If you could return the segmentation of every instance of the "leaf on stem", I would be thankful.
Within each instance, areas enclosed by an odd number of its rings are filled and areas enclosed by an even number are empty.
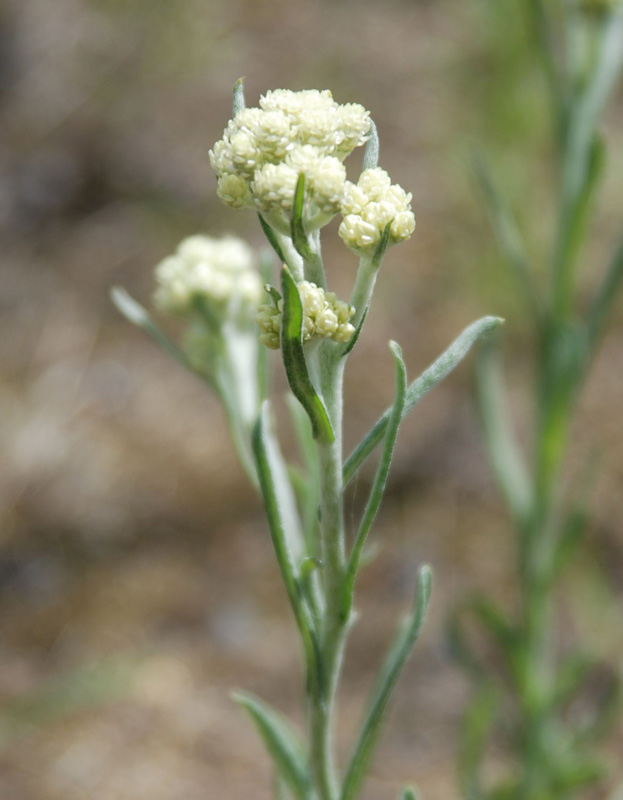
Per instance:
[[[383,496],[391,463],[398,431],[403,414],[406,396],[407,382],[407,376],[406,369],[399,345],[393,341],[389,344],[395,363],[395,396],[394,403],[391,409],[382,453],[370,494],[360,523],[348,564],[344,585],[344,592],[341,613],[344,620],[349,618],[352,607],[355,582],[363,549],[369,532],[372,526]]]
[[[479,339],[502,324],[503,320],[497,317],[488,316],[480,319],[468,326],[440,357],[409,385],[406,395],[403,417],[409,413],[431,389],[447,376],[462,360]],[[383,438],[390,418],[391,409],[387,409],[350,455],[344,465],[343,471],[344,485],[348,484],[361,466]]]
[[[153,321],[147,310],[136,301],[121,287],[113,287],[110,292],[111,300],[121,314],[133,324],[145,331],[156,344],[170,356],[191,372],[195,372],[185,355],[162,331]],[[202,373],[201,377],[206,378]]]
[[[313,385],[307,367],[302,342],[303,309],[297,286],[285,264],[282,271],[283,316],[282,322],[281,347],[283,360],[288,382],[294,396],[298,399],[310,418],[314,437],[326,442],[332,442],[335,438],[326,408]]]
[[[377,271],[380,267],[389,243],[389,240],[391,228],[391,224],[388,224],[383,231],[380,241],[372,257],[372,265]]]
[[[308,669],[320,679],[322,662],[312,616],[300,586],[297,564],[301,561],[302,544],[299,540],[298,531],[293,530],[293,523],[287,524],[286,520],[297,520],[290,486],[277,443],[269,430],[268,409],[268,401],[264,401],[260,415],[253,431],[253,446],[260,486],[264,500],[271,538],[284,584],[303,640]]]
[[[589,308],[587,319],[587,328],[589,355],[593,355],[601,339],[616,299],[623,284],[623,235],[619,241],[598,291]]]
[[[300,173],[298,178],[294,196],[291,218],[291,238],[295,248],[305,261],[309,261],[313,260],[314,256],[307,237],[304,227],[303,219],[305,192],[305,177],[304,173]]]
[[[462,793],[467,800],[484,800],[485,796],[481,786],[480,777],[480,772],[487,742],[492,729],[499,706],[500,699],[498,693],[494,687],[488,683],[484,683],[479,688],[475,696],[471,701],[462,721],[459,741],[458,770]]]
[[[299,503],[308,553],[317,553],[316,538],[318,526],[319,487],[318,454],[309,417],[299,401],[292,395],[288,393],[286,400],[290,412],[304,464],[304,471],[299,493]]]
[[[275,252],[281,264],[286,264],[286,259],[275,232],[262,216],[261,214],[258,214],[258,218],[263,232],[272,248]]]
[[[377,127],[371,118],[370,120],[369,136],[364,153],[362,167],[362,171],[370,169],[376,168],[378,164],[379,152],[379,141]]]
[[[299,800],[306,800],[310,797],[309,788],[309,778],[306,763],[305,754],[294,733],[283,716],[267,704],[249,693],[237,692],[231,695],[235,702],[239,705],[248,713],[255,725],[281,777]]]
[[[260,403],[268,397],[270,373],[269,350],[263,346],[258,346],[257,368],[258,384],[258,394]],[[263,250],[260,257],[259,271],[262,282],[266,288],[269,284],[271,279],[274,260],[269,250]],[[272,294],[270,291],[273,287],[267,290]]]
[[[541,313],[539,302],[522,237],[510,210],[496,187],[487,162],[480,154],[476,154],[474,161],[474,167],[501,252],[521,288],[526,303],[536,318],[540,319]]]
[[[244,95],[243,78],[239,78],[234,85],[233,94],[233,118],[241,111],[245,110],[246,104]]]
[[[480,349],[477,358],[476,377],[481,423],[487,448],[494,473],[515,520],[525,522],[530,512],[532,501],[530,484],[527,470],[518,449],[510,424],[503,392],[501,368],[496,343],[487,341]]]
[[[357,796],[380,731],[382,721],[389,699],[401,672],[420,634],[430,599],[432,580],[431,569],[427,566],[422,566],[419,571],[415,607],[400,629],[379,676],[368,705],[368,709],[356,744],[348,766],[341,794],[339,800],[354,800]]]

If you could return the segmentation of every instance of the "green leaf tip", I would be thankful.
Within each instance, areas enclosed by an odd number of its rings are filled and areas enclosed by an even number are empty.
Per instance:
[[[261,214],[258,214],[258,218],[263,232],[267,240],[273,249],[281,263],[286,263],[286,258],[280,244],[275,232],[262,216]]]
[[[373,120],[370,118],[370,124],[369,137],[365,148],[362,166],[362,171],[370,169],[376,168],[378,164],[379,152],[379,141],[377,128]]]
[[[469,325],[452,343],[443,354],[436,359],[424,372],[408,386],[403,416],[409,413],[431,389],[447,376],[463,359],[477,341],[501,325],[503,321],[500,317],[486,316]],[[359,468],[383,438],[390,418],[391,409],[387,409],[354,450],[345,462],[343,473],[345,486],[353,478]]]
[[[300,172],[297,182],[293,202],[291,217],[291,238],[296,250],[304,260],[309,261],[313,259],[313,253],[309,244],[305,230],[303,221],[305,192],[305,174]]]
[[[232,109],[234,118],[241,111],[245,110],[246,106],[244,94],[244,85],[243,87],[244,78],[242,77],[235,82],[233,90],[233,105]]]
[[[298,288],[288,268],[284,265],[282,272],[283,315],[281,339],[281,347],[284,366],[290,388],[307,413],[311,421],[314,438],[327,442],[333,442],[335,437],[327,411],[312,382],[308,370],[302,343],[303,309]]]
[[[429,603],[432,585],[432,571],[428,565],[423,565],[418,572],[415,606],[399,630],[381,671],[371,695],[362,727],[347,768],[340,800],[355,800],[363,781],[378,738],[386,709],[393,690],[404,667],[416,643],[422,628]]]
[[[296,737],[284,717],[270,706],[252,694],[237,691],[230,694],[231,698],[248,713],[256,727],[270,755],[279,774],[298,800],[309,800],[309,780],[304,752]]]
[[[110,296],[111,300],[120,313],[133,323],[142,327],[150,321],[149,315],[146,311],[138,302],[134,300],[124,288],[119,286],[113,286],[110,290]]]
[[[418,800],[418,796],[416,794],[415,790],[411,787],[406,787],[403,791],[401,795],[401,800]]]

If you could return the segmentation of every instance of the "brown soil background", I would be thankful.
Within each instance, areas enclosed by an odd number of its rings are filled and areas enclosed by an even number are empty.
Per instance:
[[[253,214],[232,212],[217,201],[206,153],[229,119],[232,84],[244,74],[249,105],[267,88],[331,88],[338,102],[359,101],[371,110],[381,133],[381,164],[414,195],[417,234],[386,258],[369,324],[348,369],[347,442],[352,446],[390,400],[392,370],[386,340],[399,340],[414,377],[474,318],[493,312],[508,318],[505,344],[513,413],[523,440],[530,408],[526,393],[533,346],[512,286],[502,267],[468,166],[473,146],[489,146],[539,256],[549,231],[552,171],[547,149],[542,147],[546,117],[535,71],[502,52],[480,0],[291,2],[268,0],[8,0],[0,8],[1,185],[0,488],[0,797],[10,800],[192,800],[270,798],[269,766],[256,735],[228,696],[232,687],[251,689],[300,721],[301,675],[298,647],[258,502],[234,459],[218,402],[118,315],[107,298],[110,285],[122,284],[145,303],[151,291],[151,269],[185,234],[234,232],[263,244]],[[458,798],[454,765],[459,718],[470,691],[444,643],[447,616],[471,590],[490,591],[508,605],[513,603],[512,538],[481,449],[467,361],[420,406],[403,428],[385,504],[374,534],[382,553],[362,578],[358,603],[361,614],[350,648],[341,700],[340,741],[345,753],[397,615],[409,604],[417,566],[427,560],[436,572],[434,601],[423,638],[401,682],[365,795],[366,800],[390,800],[406,781],[416,781],[426,798]],[[570,474],[589,452],[600,456],[590,541],[569,577],[561,604],[562,640],[583,640],[612,665],[622,665],[623,549],[621,490],[623,483],[623,317],[620,303],[579,412]],[[605,128],[611,155],[595,240],[584,259],[582,299],[589,297],[621,213],[622,119],[620,92]],[[332,228],[325,246],[331,287],[346,290],[355,268]],[[613,740],[611,792],[623,779],[621,730]],[[354,519],[369,482],[364,472],[351,500]]]

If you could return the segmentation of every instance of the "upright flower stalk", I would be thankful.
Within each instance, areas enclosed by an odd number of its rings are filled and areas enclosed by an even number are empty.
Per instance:
[[[399,425],[408,411],[461,361],[476,341],[501,321],[488,316],[470,325],[437,361],[409,386],[399,345],[390,342],[396,377],[394,401],[344,462],[342,441],[343,377],[348,356],[356,343],[368,313],[375,281],[388,248],[408,239],[415,228],[410,196],[377,165],[379,146],[375,127],[362,105],[335,103],[329,91],[272,91],[261,97],[259,108],[247,108],[240,81],[234,89],[233,118],[210,153],[222,201],[233,208],[255,209],[261,226],[281,265],[277,280],[264,271],[264,301],[256,293],[258,279],[250,279],[249,266],[228,269],[235,278],[226,285],[215,278],[214,253],[226,245],[201,237],[203,257],[188,258],[188,242],[157,268],[157,306],[185,317],[189,332],[181,348],[171,342],[144,310],[119,289],[113,294],[119,308],[179,360],[210,383],[223,400],[243,463],[262,496],[277,561],[301,640],[305,669],[307,732],[302,742],[279,713],[259,699],[240,692],[235,697],[256,725],[275,766],[275,797],[302,800],[355,800],[359,795],[390,695],[421,630],[430,595],[431,575],[429,567],[420,568],[414,607],[399,630],[370,698],[347,764],[336,763],[334,735],[338,687],[347,638],[353,621],[354,594],[363,550],[383,495]],[[268,364],[263,354],[278,350],[291,392],[289,403],[303,464],[288,464],[281,454],[268,397]],[[360,261],[348,303],[328,289],[321,250],[321,229],[339,213],[339,236]],[[376,474],[354,541],[350,541],[344,520],[344,488],[379,444],[381,451]],[[348,182],[343,161],[364,144],[363,169],[357,183]],[[241,403],[245,385],[250,403]],[[252,293],[255,309],[245,301]],[[413,798],[407,789],[400,797]]]
[[[470,609],[493,638],[504,666],[500,675],[471,651],[457,621],[454,632],[457,652],[480,686],[466,719],[461,771],[465,796],[476,799],[505,797],[511,800],[567,800],[598,781],[604,773],[592,750],[616,706],[617,682],[613,677],[600,702],[596,698],[590,714],[575,718],[572,707],[596,665],[591,654],[560,650],[559,628],[555,610],[561,575],[587,529],[586,485],[567,486],[565,464],[576,403],[623,280],[623,239],[617,244],[588,309],[580,312],[578,274],[597,187],[604,168],[605,149],[599,130],[602,114],[623,65],[623,6],[611,0],[565,0],[557,12],[543,0],[528,0],[526,6],[553,108],[553,137],[558,166],[557,219],[549,257],[548,286],[543,291],[535,276],[521,235],[483,160],[478,162],[478,173],[503,255],[516,279],[534,326],[538,349],[533,391],[532,460],[527,461],[510,429],[495,343],[488,343],[479,355],[477,375],[482,424],[490,460],[513,522],[517,546],[518,608],[510,616],[486,598],[478,597]],[[486,781],[487,738],[496,722],[503,731],[515,765],[497,785]]]

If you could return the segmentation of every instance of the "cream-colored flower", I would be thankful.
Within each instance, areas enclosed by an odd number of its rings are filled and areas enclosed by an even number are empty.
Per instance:
[[[260,302],[262,290],[260,278],[253,266],[252,252],[245,242],[230,235],[219,239],[199,235],[189,237],[180,243],[175,254],[164,259],[155,269],[155,275],[158,286],[154,296],[155,304],[165,311],[184,315],[192,312],[198,301],[206,302],[216,314],[231,304],[253,306]]]
[[[341,161],[356,147],[364,144],[368,137],[370,125],[369,112],[358,104],[339,105],[328,91],[309,90],[297,92],[280,89],[268,92],[260,99],[260,108],[247,108],[237,113],[210,152],[210,160],[219,180],[218,195],[229,207],[240,208],[254,204],[279,231],[286,232],[289,228],[289,219],[296,182],[301,171],[306,177],[306,198],[304,214],[311,228],[326,224],[342,207],[347,176]]]
[[[302,281],[297,286],[303,310],[302,338],[304,343],[315,337],[330,339],[337,342],[348,342],[355,330],[350,321],[356,310],[339,299],[334,293],[327,292],[312,282]],[[282,299],[276,305],[268,303],[261,305],[256,316],[256,320],[260,329],[260,341],[271,349],[278,349],[280,345],[280,333],[282,321]]]
[[[217,194],[222,201],[227,205],[233,208],[237,209],[252,205],[253,199],[247,182],[238,175],[232,173],[223,174],[218,180]]]
[[[413,196],[396,184],[392,184],[387,172],[379,168],[374,168],[363,171],[356,185],[348,182],[345,188],[342,206],[343,220],[339,229],[339,234],[348,247],[361,254],[371,253],[380,243],[384,231],[389,224],[389,244],[394,244],[408,239],[415,228],[415,222],[410,203]]]

